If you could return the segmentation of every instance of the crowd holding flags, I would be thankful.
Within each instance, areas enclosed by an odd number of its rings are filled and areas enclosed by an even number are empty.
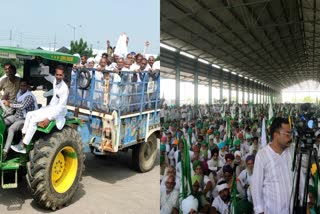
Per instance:
[[[252,209],[252,202],[250,198],[250,182],[248,179],[250,172],[246,165],[247,161],[254,161],[254,157],[257,152],[271,141],[268,129],[275,117],[283,116],[288,118],[291,125],[293,127],[297,119],[297,115],[301,114],[299,106],[290,104],[285,105],[281,104],[276,104],[270,99],[268,104],[251,104],[247,105],[227,104],[220,104],[212,106],[198,106],[196,107],[188,106],[188,112],[192,113],[191,119],[185,120],[176,117],[176,112],[179,108],[169,108],[169,118],[165,119],[162,135],[166,136],[167,140],[161,141],[161,144],[165,144],[168,148],[165,153],[169,160],[169,165],[175,168],[179,194],[180,197],[176,208],[182,213],[184,213],[184,209],[189,210],[185,206],[190,202],[198,201],[197,205],[193,204],[192,208],[197,208],[197,212],[204,211],[209,212],[207,206],[215,207],[220,194],[217,187],[227,185],[220,182],[225,181],[229,187],[230,198],[228,212],[233,213],[243,213],[243,204],[248,205],[246,209]],[[179,151],[180,146],[175,145],[176,139],[183,147],[183,151]],[[195,183],[199,185],[198,192],[193,192]],[[316,172],[313,176],[317,184],[319,175]],[[225,173],[231,173],[231,179],[227,181]],[[162,180],[166,179],[165,172],[162,176]],[[168,165],[161,164],[161,167],[167,168]],[[226,166],[230,166],[235,171],[231,171]],[[174,155],[179,152],[184,155]],[[175,157],[181,158],[176,160]]]

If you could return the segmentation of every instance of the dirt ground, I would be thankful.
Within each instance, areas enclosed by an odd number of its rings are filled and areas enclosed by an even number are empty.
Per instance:
[[[142,213],[150,214],[159,213],[160,202],[159,179],[160,181],[159,164],[159,156],[157,159],[157,163],[151,171],[143,174],[135,172],[131,168],[131,151],[127,153],[120,153],[116,156],[100,157],[94,157],[91,153],[87,153],[85,163],[86,167],[82,181],[78,190],[69,206],[55,212],[53,212],[58,214],[63,213],[95,214]],[[40,209],[33,200],[27,189],[25,179],[19,185],[17,189],[0,190],[0,213],[8,213],[12,214],[21,213],[25,214],[34,213],[50,213],[51,211]]]
[[[141,174],[135,171],[131,168],[131,149],[127,153],[120,152],[116,155],[101,157],[96,157],[90,153],[86,153],[85,171],[79,188],[69,206],[54,212],[58,214],[62,213],[69,214],[75,213],[84,214],[132,214],[137,213],[144,214],[155,214],[160,212],[160,191],[159,184],[160,178],[159,155],[157,156],[155,167],[149,172]],[[0,189],[0,214],[7,213],[12,214],[21,213],[25,214],[42,213],[52,213],[52,211],[41,209],[33,200],[28,190],[26,181],[22,180],[19,184],[17,189],[8,189],[6,190]],[[45,104],[45,100],[42,95],[42,91],[35,91],[33,93],[37,96],[38,103]]]

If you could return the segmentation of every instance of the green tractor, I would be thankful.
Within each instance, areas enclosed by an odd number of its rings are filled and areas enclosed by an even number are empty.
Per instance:
[[[0,155],[1,187],[4,189],[13,188],[17,188],[18,182],[22,176],[26,176],[27,185],[34,200],[43,208],[55,210],[67,205],[71,200],[79,185],[84,167],[84,161],[85,157],[83,144],[76,128],[77,126],[81,126],[82,122],[77,118],[73,117],[67,117],[65,125],[62,130],[58,130],[55,126],[55,121],[51,121],[47,127],[43,128],[38,127],[37,131],[31,143],[28,145],[26,154],[20,154],[10,150],[8,156],[4,162],[2,159],[3,148],[7,136],[7,132],[4,120],[0,115]],[[70,74],[72,65],[79,62],[79,58],[68,54],[38,50],[29,50],[20,48],[0,47],[0,58],[15,59],[23,61],[24,65],[23,76],[30,82],[33,87],[43,86],[49,89],[53,86],[45,80],[39,71],[40,66],[43,61],[50,73],[54,73],[54,67],[59,64],[64,65],[67,69],[67,76],[70,80]],[[18,133],[14,138],[12,145],[17,144],[21,139],[22,135]],[[40,63],[39,59],[43,60]]]
[[[16,188],[19,178],[25,175],[29,189],[34,200],[44,208],[55,210],[67,205],[71,200],[78,187],[84,168],[85,153],[91,152],[94,156],[100,156],[113,155],[119,152],[127,152],[130,148],[132,152],[132,166],[139,172],[147,172],[153,169],[157,155],[158,139],[160,135],[160,119],[159,115],[160,95],[160,64],[154,72],[140,72],[139,79],[130,71],[122,71],[120,75],[111,71],[86,68],[77,70],[73,69],[73,64],[79,63],[79,57],[66,54],[41,50],[30,50],[19,48],[0,47],[0,58],[17,59],[23,62],[23,76],[33,88],[43,87],[50,91],[52,84],[45,80],[44,76],[49,73],[53,74],[55,66],[63,64],[66,69],[66,81],[69,86],[69,93],[67,107],[68,112],[64,128],[60,130],[55,128],[55,121],[51,121],[47,127],[43,128],[38,127],[37,131],[32,141],[27,148],[27,154],[18,154],[10,151],[5,161],[0,161],[1,183],[1,188]],[[0,116],[0,158],[2,153],[7,134],[3,119]],[[17,144],[21,139],[21,134],[16,134],[12,144]],[[49,103],[50,96],[48,94],[47,103]]]

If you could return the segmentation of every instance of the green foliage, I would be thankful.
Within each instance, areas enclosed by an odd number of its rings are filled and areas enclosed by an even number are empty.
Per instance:
[[[160,55],[158,55],[155,60],[156,61],[160,61]]]
[[[91,57],[92,55],[92,51],[91,47],[89,50],[87,43],[88,42],[85,42],[82,38],[78,41],[71,41],[70,45],[71,49],[69,53],[71,54],[75,54],[76,53],[80,54],[80,56],[84,55],[88,55],[86,56]]]
[[[303,102],[307,102],[310,103],[315,101],[315,99],[310,96],[306,96],[303,98]]]

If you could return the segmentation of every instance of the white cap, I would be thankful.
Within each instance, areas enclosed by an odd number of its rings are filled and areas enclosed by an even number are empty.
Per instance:
[[[188,196],[188,197],[183,200],[182,199],[182,204],[181,206],[183,214],[187,214],[192,210],[193,210],[197,211],[198,209],[198,200],[191,195]]]

